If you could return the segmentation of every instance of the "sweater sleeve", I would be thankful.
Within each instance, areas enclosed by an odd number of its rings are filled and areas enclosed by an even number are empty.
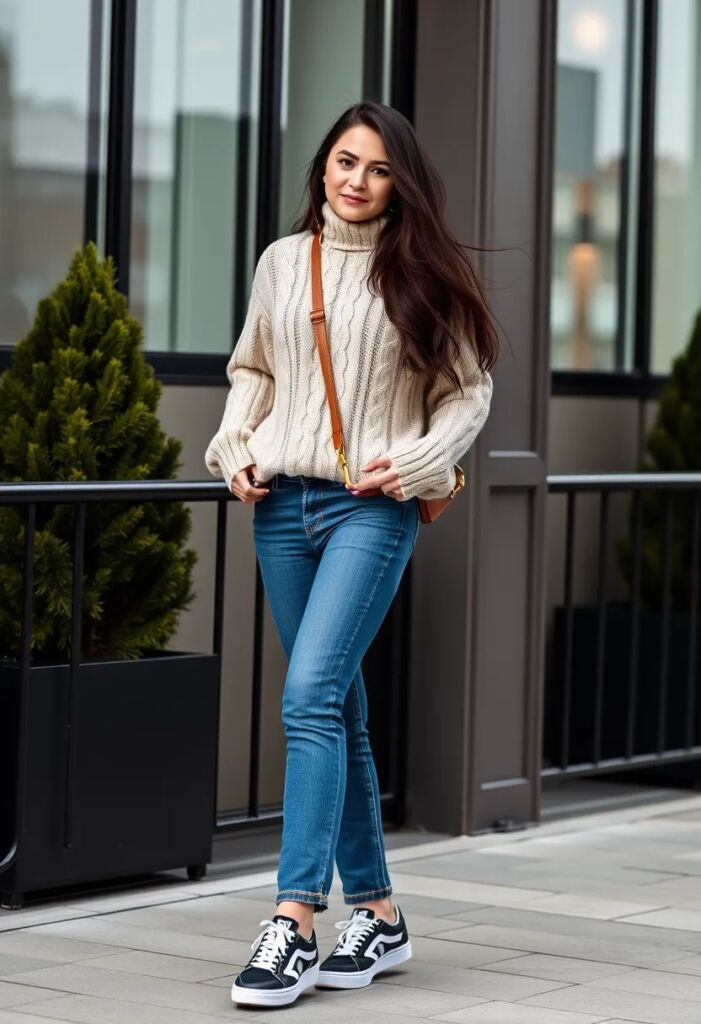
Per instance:
[[[479,368],[474,351],[466,342],[461,348],[459,357],[453,367],[463,387],[463,391],[456,390],[442,373],[437,383],[430,386],[426,396],[426,405],[429,412],[428,429],[424,435],[410,441],[400,437],[386,452],[399,474],[400,485],[407,499],[416,496],[425,498],[444,497],[449,494],[456,482],[454,466],[471,446],[481,429],[489,412],[493,387],[492,376]]]
[[[237,472],[256,461],[247,448],[247,441],[260,423],[271,410],[275,393],[274,364],[271,319],[272,292],[267,262],[270,246],[261,255],[255,271],[245,322],[226,369],[230,386],[220,427],[210,442],[205,454],[205,464],[212,475],[224,478],[228,485]]]

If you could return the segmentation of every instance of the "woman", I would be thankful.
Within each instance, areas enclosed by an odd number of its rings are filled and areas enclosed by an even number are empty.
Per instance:
[[[456,483],[453,465],[473,443],[489,412],[498,338],[474,269],[444,222],[445,189],[405,117],[387,105],[364,101],[345,110],[323,140],[307,173],[308,208],[289,234],[268,245],[257,264],[245,326],[227,368],[231,386],[222,422],[205,455],[208,469],[225,480],[239,501],[254,504],[253,527],[257,558],[276,627],[289,661],[281,703],[287,753],[276,913],[252,945],[255,953],[231,986],[234,1002],[265,1006],[289,1004],[309,985],[354,989],[369,984],[376,973],[408,959],[412,953],[405,918],[391,899],[392,888],[385,857],[377,776],[366,729],[367,707],[361,662],[391,603],[416,542],[420,524],[417,497],[445,497]],[[352,488],[347,489],[332,441],[329,409],[311,319],[310,244],[317,227],[322,227],[321,266],[330,351]],[[355,906],[333,950],[320,964],[312,915],[326,909],[336,859],[345,903]]]

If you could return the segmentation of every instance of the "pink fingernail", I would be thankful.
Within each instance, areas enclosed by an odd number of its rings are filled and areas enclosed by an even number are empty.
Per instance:
[[[359,494],[359,491],[357,490],[351,490],[351,493],[355,495]]]

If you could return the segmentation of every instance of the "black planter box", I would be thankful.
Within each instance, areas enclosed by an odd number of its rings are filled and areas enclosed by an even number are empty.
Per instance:
[[[638,620],[638,659],[633,714],[634,740],[632,753],[635,757],[658,753],[658,732],[663,714],[662,751],[682,750],[686,745],[689,719],[688,688],[691,620],[689,613],[674,611],[670,613],[666,676],[666,695],[663,703],[661,677],[663,616],[661,611],[640,609]],[[627,757],[627,733],[629,714],[630,659],[633,610],[630,603],[612,602],[606,606],[601,715],[601,759]],[[593,759],[596,713],[597,605],[573,606],[570,727],[568,764],[588,763]],[[544,732],[544,756],[546,764],[563,764],[562,714],[564,690],[566,608],[558,605],[554,610],[554,624],[551,669],[546,684]],[[698,617],[694,668],[692,742],[701,743],[701,623]]]
[[[34,666],[30,669],[27,741],[27,774],[21,842],[16,862],[0,875],[1,902],[3,907],[20,906],[24,893],[56,887],[185,867],[192,877],[201,877],[210,859],[215,819],[219,682],[219,657],[211,654],[166,654],[135,661],[84,662],[77,673],[77,715],[73,724],[76,754],[74,774],[67,788],[68,665]],[[0,664],[0,859],[4,858],[13,842],[17,818],[15,802],[20,671],[16,664]],[[68,789],[71,846],[64,846]]]

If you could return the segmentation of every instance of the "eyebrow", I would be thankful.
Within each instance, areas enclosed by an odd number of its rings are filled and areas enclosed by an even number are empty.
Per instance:
[[[342,154],[346,154],[354,159],[358,159],[357,155],[346,149],[341,149],[343,150],[339,150],[338,155]],[[372,164],[383,164],[387,166],[390,166],[388,161],[382,160],[375,160],[369,162]]]

